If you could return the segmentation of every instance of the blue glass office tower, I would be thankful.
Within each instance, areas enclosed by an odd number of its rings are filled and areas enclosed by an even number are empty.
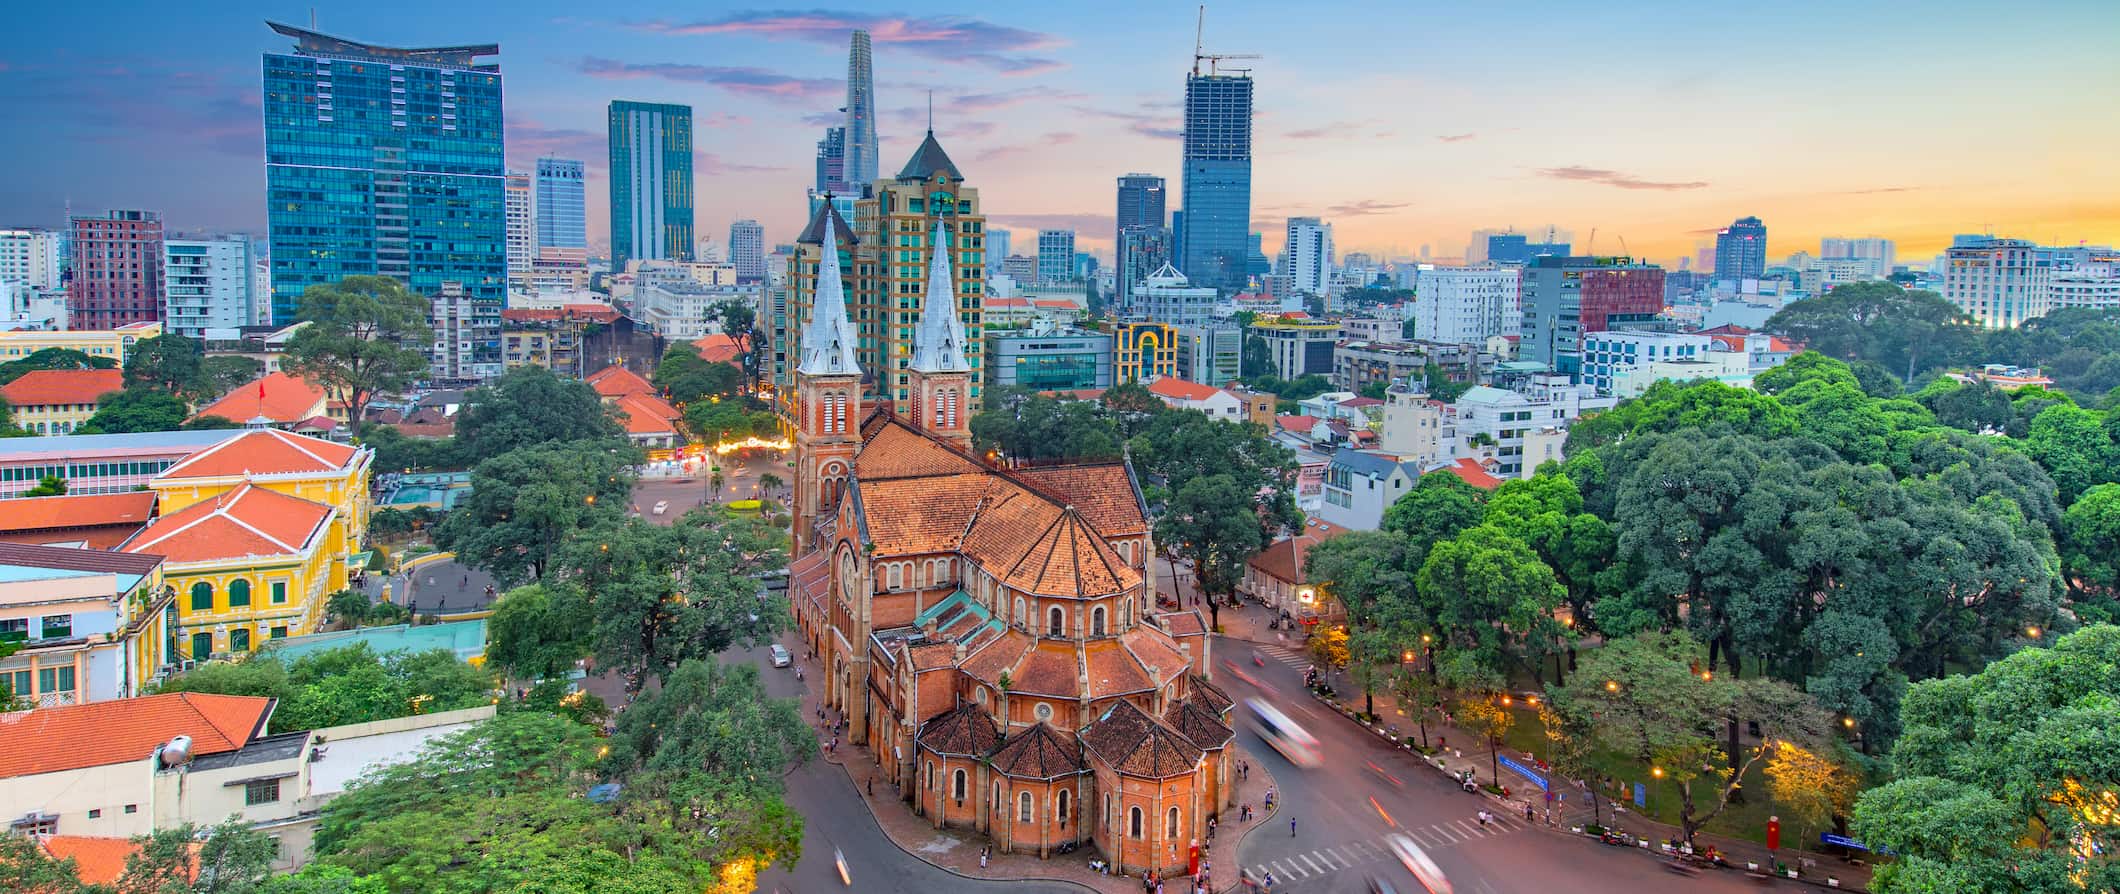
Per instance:
[[[610,223],[614,271],[624,271],[628,260],[692,260],[694,247],[694,216],[692,108],[684,105],[614,101],[609,105],[610,199]]]
[[[272,22],[271,29],[297,41],[292,53],[266,53],[263,58],[263,100],[273,321],[282,325],[294,322],[300,295],[306,287],[366,273],[393,277],[421,295],[437,295],[444,281],[459,282],[492,327],[474,339],[474,363],[500,364],[499,309],[505,297],[506,273],[502,83],[498,65],[474,61],[500,52],[496,44],[399,49],[360,43]]]
[[[585,194],[585,163],[579,160],[550,157],[537,159],[535,171],[535,195],[537,242],[539,248],[586,249]]]
[[[1252,144],[1253,82],[1249,75],[1201,74],[1194,70],[1187,79],[1182,164],[1182,270],[1194,285],[1233,291],[1245,286],[1250,223]]]

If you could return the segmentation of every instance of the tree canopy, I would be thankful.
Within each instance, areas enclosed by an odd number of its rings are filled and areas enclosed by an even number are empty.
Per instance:
[[[270,647],[240,660],[207,662],[158,684],[156,692],[194,692],[271,697],[280,700],[271,717],[273,733],[311,729],[471,707],[489,703],[496,687],[492,673],[470,665],[446,649],[378,655],[363,642],[288,659]]]
[[[464,561],[493,574],[506,587],[540,578],[555,552],[572,532],[622,516],[631,493],[634,467],[640,460],[638,451],[620,440],[546,442],[514,450],[483,460],[472,470],[472,493],[453,510],[434,533],[437,545],[457,553]]]
[[[357,275],[333,283],[310,285],[301,296],[297,317],[307,323],[288,341],[283,368],[320,385],[347,403],[348,418],[359,424],[373,396],[401,392],[429,373],[431,299],[410,292],[401,282],[385,276]]]

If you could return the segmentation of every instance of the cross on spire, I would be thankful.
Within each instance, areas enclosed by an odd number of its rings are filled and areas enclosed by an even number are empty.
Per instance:
[[[801,334],[801,362],[797,372],[808,375],[858,375],[860,371],[856,357],[853,329],[847,313],[836,239],[836,228],[828,215],[824,226],[819,268],[810,318]]]

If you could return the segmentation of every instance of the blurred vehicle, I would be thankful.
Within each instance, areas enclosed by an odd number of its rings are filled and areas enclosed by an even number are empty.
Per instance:
[[[665,513],[669,506],[668,500],[656,502],[652,509],[653,514],[660,515]]]
[[[782,645],[776,643],[768,647],[773,666],[777,668],[788,667],[792,662],[792,656],[789,650]]]
[[[1316,767],[1323,762],[1318,740],[1304,730],[1276,708],[1260,699],[1246,699],[1258,736],[1296,766],[1305,768]]]
[[[851,886],[850,874],[846,860],[843,854],[839,849],[835,848],[835,866],[844,886]]]
[[[1387,846],[1405,867],[1424,887],[1429,894],[1453,894],[1453,888],[1440,869],[1409,836],[1402,834],[1393,834],[1386,837]]]
[[[1370,876],[1366,881],[1366,891],[1370,894],[1398,894],[1398,889],[1387,880],[1376,876]]]

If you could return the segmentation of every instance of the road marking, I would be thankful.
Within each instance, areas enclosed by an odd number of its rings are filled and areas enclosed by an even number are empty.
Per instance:
[[[1350,858],[1344,854],[1337,848],[1327,848],[1325,852],[1337,858],[1347,866],[1353,866],[1358,860]]]
[[[1320,869],[1317,862],[1313,861],[1309,855],[1297,855],[1314,873],[1322,875],[1331,870],[1324,869]]]
[[[1281,874],[1285,876],[1292,875],[1297,878],[1301,878],[1305,874],[1301,872],[1300,867],[1291,868],[1283,866],[1282,861],[1276,860],[1269,864],[1275,867],[1281,867]]]
[[[1462,820],[1452,820],[1451,825],[1463,831],[1467,840],[1473,837],[1479,837],[1484,835],[1475,824]]]

